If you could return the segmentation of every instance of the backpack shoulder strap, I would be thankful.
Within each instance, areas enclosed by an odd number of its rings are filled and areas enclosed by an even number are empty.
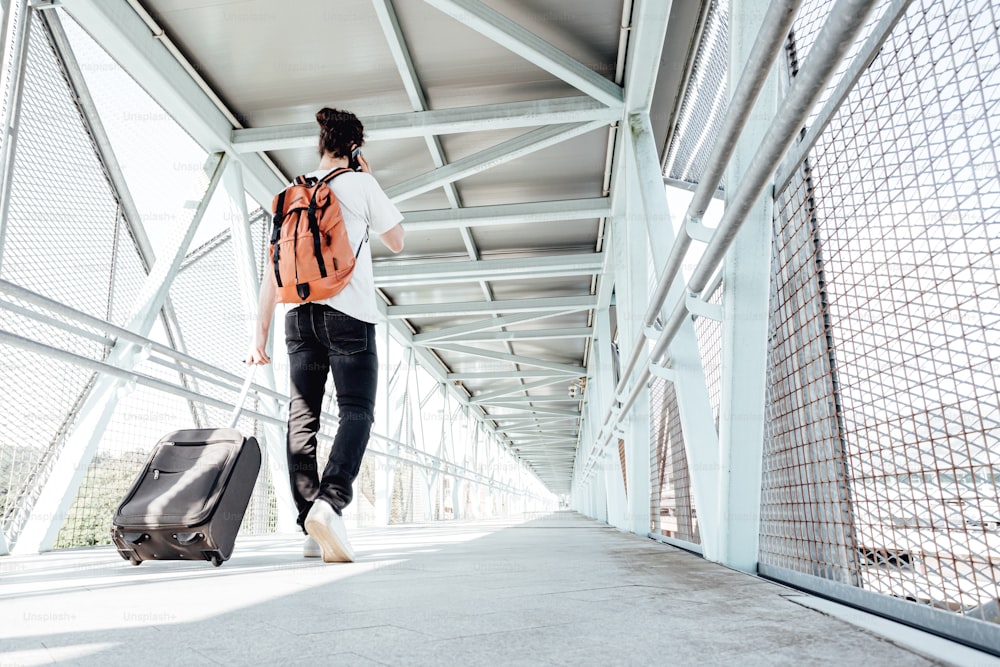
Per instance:
[[[336,177],[345,173],[353,172],[354,170],[344,167],[343,168],[339,168],[332,171],[322,178],[321,182],[328,184],[330,182]]]
[[[358,248],[355,254],[355,260],[359,257],[361,250],[364,244],[369,241],[369,229],[370,228],[366,227],[365,235],[358,247]]]

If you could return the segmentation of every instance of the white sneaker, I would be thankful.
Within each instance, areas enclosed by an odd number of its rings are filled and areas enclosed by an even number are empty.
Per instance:
[[[312,537],[307,535],[303,547],[303,556],[307,558],[317,558],[321,557],[321,550],[319,545]]]
[[[312,506],[304,522],[307,533],[317,542],[321,549],[324,562],[354,562],[354,552],[347,537],[346,528],[342,519],[327,502],[318,499]]]

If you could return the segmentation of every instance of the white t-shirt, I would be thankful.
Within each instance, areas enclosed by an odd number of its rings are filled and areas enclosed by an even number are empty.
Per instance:
[[[402,220],[403,216],[386,195],[372,175],[362,172],[349,172],[336,177],[327,185],[332,189],[340,204],[348,235],[354,252],[361,246],[351,279],[342,291],[329,299],[317,301],[362,321],[376,323],[378,318],[371,257],[371,245],[375,236],[387,232]],[[329,174],[330,170],[319,170],[308,173],[307,177],[321,178]],[[370,231],[370,239],[364,242],[366,231]]]

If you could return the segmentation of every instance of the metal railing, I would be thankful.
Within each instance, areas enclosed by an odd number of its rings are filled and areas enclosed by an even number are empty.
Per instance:
[[[726,210],[717,228],[712,230],[710,239],[686,287],[686,293],[696,298],[705,291],[751,207],[762,193],[845,54],[853,44],[857,34],[873,7],[873,2],[862,0],[840,0],[832,9],[817,41],[813,54],[780,104],[778,112],[738,188],[728,197]],[[718,186],[732,153],[732,148],[784,42],[799,2],[773,2],[763,23],[765,27],[755,43],[727,115],[724,132],[717,140],[708,171],[699,185],[685,216],[685,232],[678,236],[650,301],[644,321],[647,330],[655,322],[680,271],[681,265],[697,229],[692,230],[700,221]],[[603,458],[607,444],[619,424],[623,422],[651,375],[651,367],[659,361],[690,311],[686,296],[672,306],[652,349],[645,357],[638,375],[633,379],[633,373],[645,348],[645,333],[636,339],[616,390],[615,401],[609,406],[599,435],[585,465],[581,481],[586,482],[598,461]],[[624,393],[631,380],[632,390]]]

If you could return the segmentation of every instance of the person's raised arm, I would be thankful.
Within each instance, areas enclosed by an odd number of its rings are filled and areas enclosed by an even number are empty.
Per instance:
[[[277,292],[275,278],[273,272],[265,270],[258,298],[257,324],[245,364],[267,364],[271,362],[266,350],[275,309]]]
[[[387,248],[394,253],[398,253],[402,251],[404,246],[404,239],[405,233],[401,224],[397,224],[387,231],[379,235],[380,239]]]
[[[398,253],[403,250],[405,233],[401,224],[397,224],[385,232],[378,235],[383,244],[393,253]],[[359,153],[358,159],[362,172],[373,175],[370,163],[364,155]],[[391,206],[385,196],[379,188],[378,192],[380,203],[377,207],[371,204],[371,199],[369,199],[369,204],[370,208],[376,208],[383,210],[386,205]],[[398,212],[392,207],[397,219],[400,217]],[[384,199],[384,203],[380,202]]]

